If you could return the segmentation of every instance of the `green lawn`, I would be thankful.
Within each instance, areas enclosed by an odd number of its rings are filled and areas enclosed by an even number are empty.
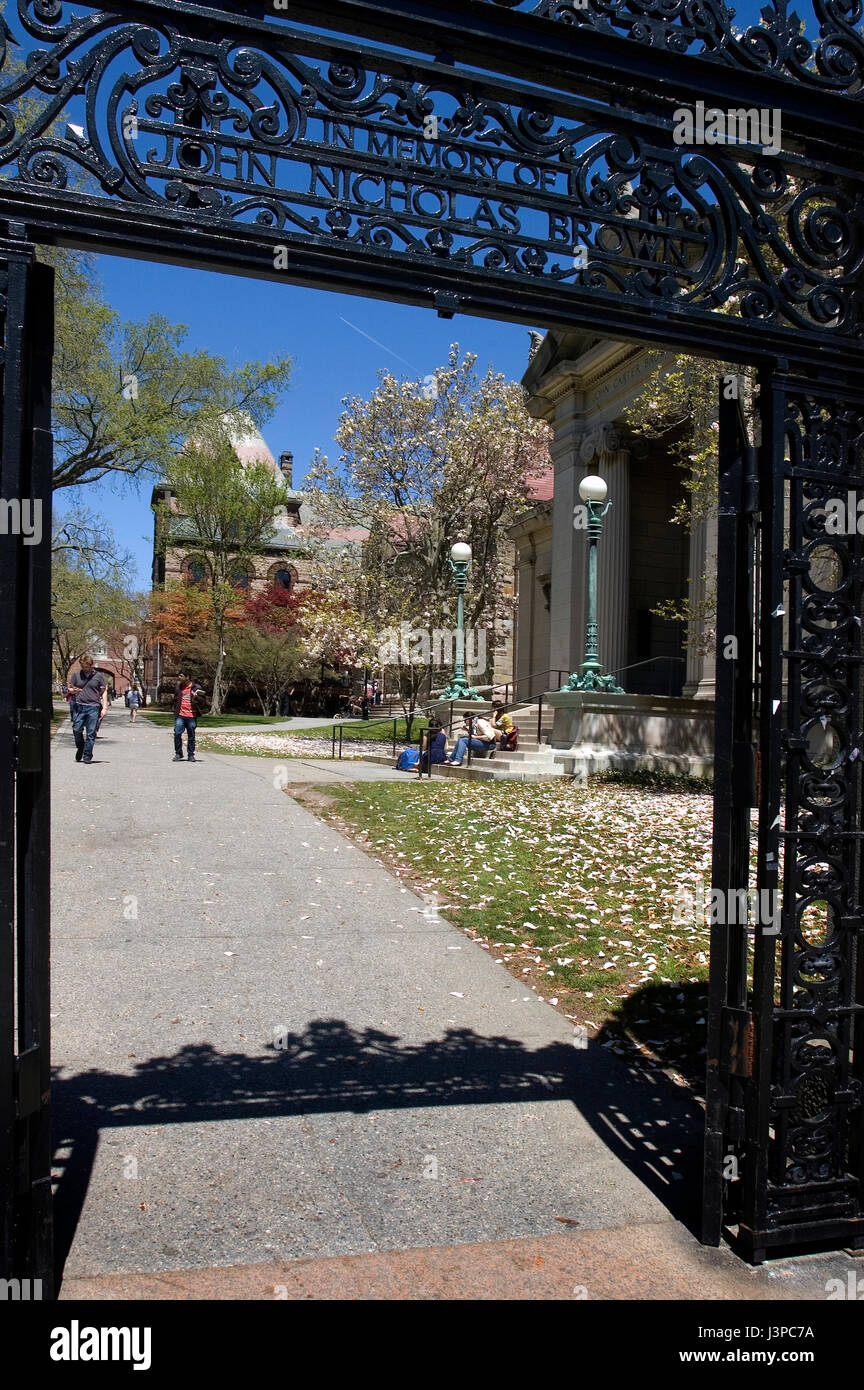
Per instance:
[[[199,732],[236,725],[262,728],[286,722],[280,717],[268,717],[257,715],[228,713],[219,715],[204,714],[198,718]],[[343,742],[354,740],[392,742],[393,734],[393,721],[389,720],[379,723],[371,720],[367,723],[347,724],[343,727]],[[284,731],[293,737],[325,739],[332,739],[332,724],[308,728],[291,725]],[[173,726],[174,714],[165,711],[146,709],[139,712],[158,726],[167,727]],[[419,731],[427,726],[428,721],[425,717],[415,719],[412,730],[412,741],[419,739]],[[406,721],[400,718],[397,722],[397,741],[406,742]]]
[[[630,1054],[635,1049],[699,1082],[704,1069],[704,1030],[709,930],[704,921],[676,922],[675,895],[710,881],[711,798],[703,792],[658,790],[593,781],[586,786],[563,782],[533,784],[449,782],[355,784],[329,788],[314,810],[342,827],[419,892],[438,910],[506,964],[528,994],[532,988],[587,1032]]]
[[[351,740],[393,742],[393,719],[384,722],[369,721],[343,725],[342,730],[343,743]],[[332,723],[315,728],[297,728],[291,727],[288,731],[292,737],[317,738],[332,738]],[[412,742],[418,741],[420,730],[427,727],[429,720],[425,717],[417,717],[412,723]],[[396,739],[404,743],[407,737],[405,719],[400,717],[397,721]]]

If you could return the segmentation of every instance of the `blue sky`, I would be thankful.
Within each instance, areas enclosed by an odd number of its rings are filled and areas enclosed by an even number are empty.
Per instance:
[[[334,460],[339,455],[333,436],[346,394],[368,395],[375,387],[378,369],[386,368],[398,376],[421,377],[445,361],[451,341],[477,354],[480,372],[489,365],[517,380],[527,365],[529,337],[525,327],[458,315],[451,320],[440,320],[432,310],[219,274],[105,256],[97,260],[105,295],[124,319],[140,319],[155,311],[189,327],[187,348],[203,347],[236,363],[252,358],[265,359],[287,352],[296,359],[292,383],[279,408],[262,433],[275,456],[287,449],[295,454],[295,486],[303,477],[317,445]],[[152,514],[149,507],[152,478],[134,490],[104,482],[58,493],[54,504],[62,511],[74,498],[104,515],[121,548],[132,553],[136,571],[128,576],[130,587],[148,588],[152,553]]]

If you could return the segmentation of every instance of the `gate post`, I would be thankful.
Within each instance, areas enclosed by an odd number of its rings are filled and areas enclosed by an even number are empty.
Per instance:
[[[861,814],[864,753],[862,602],[864,595],[864,539],[858,529],[858,501],[864,502],[864,399],[859,388],[835,374],[825,380],[780,362],[760,372],[761,447],[758,485],[759,533],[755,540],[753,615],[758,615],[754,700],[758,719],[756,893],[737,961],[732,958],[738,924],[712,928],[712,976],[710,1012],[703,1241],[716,1244],[724,1228],[736,1227],[739,1247],[755,1263],[770,1250],[825,1244],[864,1248],[864,989]],[[731,675],[722,671],[718,653],[718,724],[714,886],[724,892],[749,887],[749,835],[734,824],[731,710],[720,711],[719,694],[727,705]],[[724,447],[721,440],[721,544],[718,633],[732,601],[721,580],[742,581],[741,553],[733,563],[735,526],[724,528]],[[718,1164],[735,1150],[738,1182],[724,1188]],[[739,608],[734,632],[746,636],[748,616]]]
[[[10,223],[0,241],[0,373],[3,379],[0,412],[0,497],[4,528],[0,536],[0,601],[5,618],[0,630],[0,1185],[2,1192],[1,1277],[40,1280],[42,1297],[53,1297],[51,1196],[49,1007],[50,851],[49,751],[51,711],[51,514],[52,446],[50,408],[53,337],[53,269],[38,262],[21,224]]]

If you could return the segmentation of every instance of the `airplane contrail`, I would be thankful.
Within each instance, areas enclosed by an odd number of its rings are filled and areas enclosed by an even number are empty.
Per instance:
[[[340,316],[339,317],[341,321],[359,333],[381,349],[389,353],[401,361],[413,371],[417,370],[412,364],[398,354],[354,324]]]

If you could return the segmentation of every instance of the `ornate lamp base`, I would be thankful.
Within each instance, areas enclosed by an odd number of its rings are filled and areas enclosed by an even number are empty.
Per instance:
[[[443,701],[460,700],[472,700],[482,702],[483,698],[475,688],[469,686],[465,680],[457,677],[446,687],[439,700]]]
[[[572,674],[567,684],[562,686],[559,693],[578,691],[600,691],[608,693],[625,693],[622,687],[616,684],[613,675],[602,673],[602,668],[585,665],[579,672]]]

